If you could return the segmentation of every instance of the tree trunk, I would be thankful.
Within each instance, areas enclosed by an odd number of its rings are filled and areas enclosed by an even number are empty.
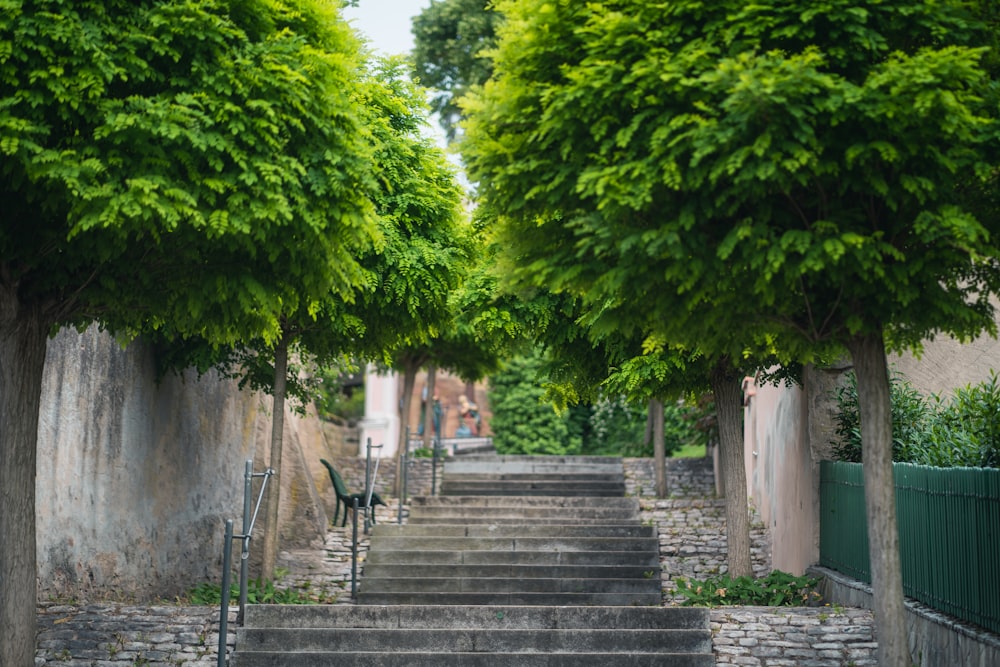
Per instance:
[[[261,579],[265,581],[273,579],[279,547],[279,511],[281,499],[281,472],[283,441],[284,409],[287,378],[289,336],[284,333],[274,352],[274,371],[272,425],[269,466],[275,473],[268,483],[266,519],[263,546]]]
[[[652,398],[649,402],[648,421],[651,425],[654,454],[654,464],[656,468],[655,480],[656,486],[656,497],[661,498],[666,498],[668,494],[667,480],[665,466],[664,408],[662,400]]]
[[[0,286],[0,537],[0,653],[0,665],[34,665],[36,623],[37,585],[35,494],[38,419],[48,326],[36,310],[24,308],[17,298],[16,287]]]
[[[428,366],[427,393],[423,418],[423,447],[426,449],[431,447],[431,441],[433,433],[434,415],[435,405],[436,365],[432,363]]]
[[[880,333],[855,337],[847,343],[856,372],[862,443],[862,456],[874,610],[878,639],[878,665],[885,667],[908,667],[913,664],[908,649],[892,462],[892,431],[890,385],[883,338]]]
[[[711,373],[710,381],[714,395],[719,429],[719,457],[725,492],[728,572],[731,577],[753,576],[750,552],[749,516],[743,445],[741,375],[732,368],[728,359],[723,359],[716,364]]]
[[[400,408],[400,422],[399,445],[397,452],[396,468],[397,472],[394,487],[394,492],[397,497],[401,497],[402,493],[403,466],[403,454],[409,446],[409,415],[412,402],[412,395],[415,384],[416,374],[419,369],[419,362],[409,361],[404,364],[404,375],[403,390]]]

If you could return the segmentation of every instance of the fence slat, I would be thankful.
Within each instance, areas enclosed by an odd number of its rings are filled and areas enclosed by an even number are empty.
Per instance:
[[[937,609],[995,632],[1000,631],[1000,470],[973,468],[934,468],[897,462],[894,466],[900,547],[905,593]],[[820,564],[870,584],[870,566],[864,507],[862,464],[823,461],[820,466]]]

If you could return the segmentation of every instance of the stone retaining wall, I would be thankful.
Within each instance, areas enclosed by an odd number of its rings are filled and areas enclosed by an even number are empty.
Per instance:
[[[666,463],[668,493],[669,497],[686,497],[715,498],[715,487],[711,458],[667,458]],[[655,461],[650,458],[623,458],[626,486],[626,495],[655,498]]]
[[[712,609],[710,624],[713,635],[713,648],[717,665],[733,665],[779,667],[859,667],[876,665],[873,616],[870,611],[861,609],[820,608],[732,607]]]

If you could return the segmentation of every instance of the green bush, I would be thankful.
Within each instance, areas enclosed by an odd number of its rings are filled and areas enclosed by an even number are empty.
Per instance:
[[[365,396],[364,387],[356,387],[351,390],[346,390],[343,385],[345,368],[321,368],[316,370],[314,381],[314,403],[318,416],[323,419],[353,424],[363,418],[365,406]]]
[[[893,433],[893,460],[937,467],[997,467],[1000,463],[1000,385],[996,374],[992,372],[990,379],[982,383],[957,389],[948,401],[936,395],[924,397],[907,381],[899,375],[893,375],[891,382]],[[838,409],[836,419],[838,440],[833,451],[837,460],[861,462],[861,442],[856,379],[850,374],[846,385],[835,392]]]
[[[977,385],[957,389],[949,402],[940,406],[931,421],[926,438],[926,444],[913,462],[940,467],[1000,467],[1000,387],[996,373],[991,371],[990,379]]]
[[[933,406],[900,374],[893,374],[890,378],[891,411],[893,434],[893,461],[909,461],[914,455],[913,448],[923,440],[928,428],[928,421],[933,412]],[[835,457],[841,461],[861,462],[862,453],[859,409],[856,377],[852,371],[847,377],[846,385],[837,389],[835,395],[838,408],[836,419],[838,442],[835,448]]]
[[[597,455],[611,455],[631,457],[653,457],[653,442],[646,439],[648,403],[630,403],[623,397],[605,397],[592,406],[587,437],[583,442],[583,453]],[[700,409],[690,405],[687,400],[666,402],[664,406],[664,429],[665,449],[667,455],[685,446],[704,442],[706,434],[698,429],[699,420],[703,415]]]
[[[605,397],[592,405],[589,420],[588,441],[583,444],[583,451],[588,454],[641,457],[652,456],[652,443],[645,441],[647,417],[647,409],[645,404],[637,404],[626,401],[624,397]]]
[[[820,579],[804,576],[797,577],[779,570],[775,570],[763,578],[742,577],[732,578],[725,574],[702,581],[679,578],[674,581],[679,593],[685,597],[681,605],[690,606],[804,606],[818,603],[821,597],[815,589]]]
[[[553,406],[544,400],[545,393],[541,370],[543,361],[537,353],[517,357],[511,360],[502,371],[494,375],[490,381],[490,402],[493,414],[491,424],[494,446],[499,454],[567,455],[580,453],[581,445],[579,435],[571,433],[569,422],[569,411],[557,412]]]
[[[337,595],[324,590],[314,589],[309,583],[296,588],[278,589],[272,580],[262,583],[260,579],[250,579],[247,583],[247,603],[252,604],[326,604],[335,602]],[[192,605],[212,605],[217,606],[221,604],[221,584],[206,582],[188,591],[188,599]],[[230,602],[239,603],[239,585],[237,581],[230,586]]]

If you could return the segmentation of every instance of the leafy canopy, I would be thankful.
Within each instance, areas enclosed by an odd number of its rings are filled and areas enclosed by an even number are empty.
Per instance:
[[[997,176],[996,87],[980,65],[987,36],[960,3],[904,0],[874,4],[837,0],[808,4],[623,0],[601,3],[528,1],[497,3],[504,16],[493,79],[465,101],[469,117],[463,155],[484,199],[501,217],[504,244],[524,281],[574,292],[598,307],[611,302],[627,323],[664,334],[667,339],[737,356],[731,332],[760,326],[803,355],[819,341],[888,327],[896,345],[912,345],[938,329],[965,336],[993,327],[988,295],[997,289],[995,216],[987,215]]]
[[[372,242],[375,232],[370,197],[375,185],[369,165],[371,152],[353,95],[358,46],[347,27],[326,3],[269,1],[51,2],[4,2],[0,6],[0,139],[0,195],[5,201],[4,222],[0,229],[0,255],[5,281],[18,284],[21,300],[45,304],[49,321],[84,323],[95,316],[116,329],[163,328],[232,343],[252,329],[273,338],[279,329],[276,314],[295,304],[307,308],[330,289],[347,291],[362,278],[354,250]]]

